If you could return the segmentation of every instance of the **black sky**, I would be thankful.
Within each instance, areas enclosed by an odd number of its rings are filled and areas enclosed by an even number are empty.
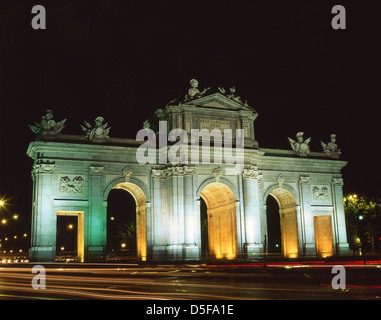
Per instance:
[[[26,125],[40,120],[46,109],[51,108],[57,121],[67,118],[66,134],[82,134],[80,127],[84,120],[91,122],[101,114],[112,128],[110,133],[112,137],[134,138],[144,120],[175,97],[186,93],[190,78],[198,78],[201,88],[236,85],[237,92],[260,114],[255,123],[256,138],[260,147],[290,149],[287,137],[295,137],[296,132],[305,131],[305,137],[312,137],[311,147],[313,151],[321,151],[320,140],[328,141],[331,133],[337,133],[337,142],[343,151],[342,158],[350,162],[344,170],[344,191],[380,196],[378,165],[379,147],[380,65],[378,12],[370,2],[349,3],[345,1],[338,3],[319,1],[159,1],[82,1],[76,0],[54,1],[2,1],[1,2],[1,35],[0,184],[0,195],[12,196],[15,207],[30,215],[31,185],[30,173],[32,162],[26,155],[28,143],[36,138]],[[331,26],[333,4],[344,4],[347,14],[347,30],[333,30]],[[47,13],[47,30],[33,30],[31,8],[36,4],[44,5]]]

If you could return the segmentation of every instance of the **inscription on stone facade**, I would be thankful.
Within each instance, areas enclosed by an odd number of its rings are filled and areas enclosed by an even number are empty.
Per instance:
[[[200,119],[200,130],[202,129],[206,129],[210,130],[217,129],[223,130],[224,129],[231,129],[230,121],[221,120],[205,119]]]
[[[313,201],[320,202],[324,202],[329,200],[329,191],[328,186],[321,186],[313,185],[315,186],[311,186],[312,193],[312,197]]]
[[[80,196],[84,195],[85,191],[85,180],[83,176],[67,175],[61,175],[63,176],[59,176],[58,187],[58,191],[60,195],[75,196]]]

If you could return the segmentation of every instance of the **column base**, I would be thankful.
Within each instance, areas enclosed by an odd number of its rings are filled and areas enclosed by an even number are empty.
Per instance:
[[[336,254],[342,256],[346,256],[350,254],[350,250],[349,245],[348,243],[337,243],[336,246]]]
[[[244,246],[245,255],[245,259],[250,260],[258,259],[260,257],[264,254],[264,247],[262,243],[245,243]]]
[[[303,256],[306,257],[316,257],[316,250],[315,243],[305,243],[303,246]]]
[[[200,258],[200,248],[195,244],[186,244],[184,248],[185,254],[185,259],[188,260],[199,260]]]
[[[52,248],[54,247],[49,245],[47,246],[35,246],[29,249],[29,260],[32,262],[55,262],[56,252],[55,248]]]
[[[171,260],[182,260],[183,258],[183,252],[184,246],[182,245],[178,245],[174,244],[176,245],[168,245],[165,247],[167,260],[168,259]]]
[[[152,260],[157,261],[161,261],[166,260],[167,256],[166,250],[166,246],[164,245],[154,245],[152,248]]]
[[[102,262],[106,261],[106,258],[104,254],[104,250],[103,246],[90,246],[89,248],[88,246],[87,253],[86,262]]]

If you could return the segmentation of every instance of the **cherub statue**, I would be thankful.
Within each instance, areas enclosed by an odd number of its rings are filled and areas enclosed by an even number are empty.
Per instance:
[[[67,118],[59,122],[55,122],[53,118],[53,114],[52,110],[48,109],[46,113],[42,118],[40,123],[34,122],[34,125],[28,125],[31,130],[36,134],[39,136],[42,135],[55,135],[60,133],[64,129]]]
[[[325,143],[321,141],[321,143],[323,150],[327,155],[328,157],[335,158],[339,158],[342,150],[338,149],[338,145],[336,143],[336,134],[331,134],[330,139],[331,137],[331,141],[329,143],[325,144]]]
[[[294,140],[290,138],[288,138],[289,141],[293,150],[294,150],[297,155],[308,155],[310,152],[309,144],[311,140],[311,137],[303,141],[303,137],[304,133],[303,132],[299,132],[296,134],[297,140],[297,141]]]
[[[88,122],[84,121],[85,126],[81,126],[86,138],[91,141],[95,138],[101,139],[108,138],[109,138],[109,132],[111,128],[112,127],[107,127],[108,123],[103,124],[104,118],[102,117],[97,117],[95,120],[95,124],[93,128]]]
[[[193,100],[193,99],[202,97],[210,88],[211,87],[207,88],[200,92],[198,88],[198,81],[195,79],[191,79],[190,82],[190,87],[186,96],[185,97],[185,101],[188,101]]]

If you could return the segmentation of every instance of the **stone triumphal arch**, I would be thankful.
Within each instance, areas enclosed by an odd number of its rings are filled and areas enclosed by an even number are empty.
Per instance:
[[[38,136],[36,141],[30,143],[27,153],[33,160],[32,177],[33,181],[32,222],[30,261],[54,261],[56,256],[56,232],[58,215],[78,216],[78,261],[104,261],[107,242],[107,199],[111,190],[120,189],[132,195],[136,205],[136,230],[137,258],[141,261],[174,260],[199,260],[201,256],[201,200],[206,204],[208,229],[209,259],[255,259],[267,253],[266,242],[269,225],[275,220],[267,219],[266,201],[270,196],[278,203],[281,239],[282,255],[287,258],[345,255],[349,253],[345,225],[341,170],[347,163],[339,159],[341,153],[336,144],[336,136],[332,133],[330,142],[322,145],[322,151],[310,150],[310,138],[304,140],[302,132],[296,132],[296,140],[289,138],[290,150],[282,150],[258,147],[253,126],[258,113],[237,95],[235,89],[199,90],[197,81],[192,80],[190,89],[182,98],[173,100],[162,109],[158,109],[143,125],[148,135],[156,136],[163,127],[166,134],[172,130],[191,136],[194,129],[230,133],[230,144],[225,144],[228,136],[213,137],[209,162],[195,152],[194,140],[175,139],[164,146],[159,144],[141,153],[155,155],[144,163],[137,156],[147,142],[113,137],[103,117],[97,117],[93,125],[85,122],[82,128],[83,134],[69,134],[64,132],[66,120],[55,123],[51,109],[32,129]],[[178,146],[183,156],[178,162],[167,161],[172,146]],[[244,153],[241,163],[234,156],[243,147]],[[196,142],[201,146],[203,135]]]

